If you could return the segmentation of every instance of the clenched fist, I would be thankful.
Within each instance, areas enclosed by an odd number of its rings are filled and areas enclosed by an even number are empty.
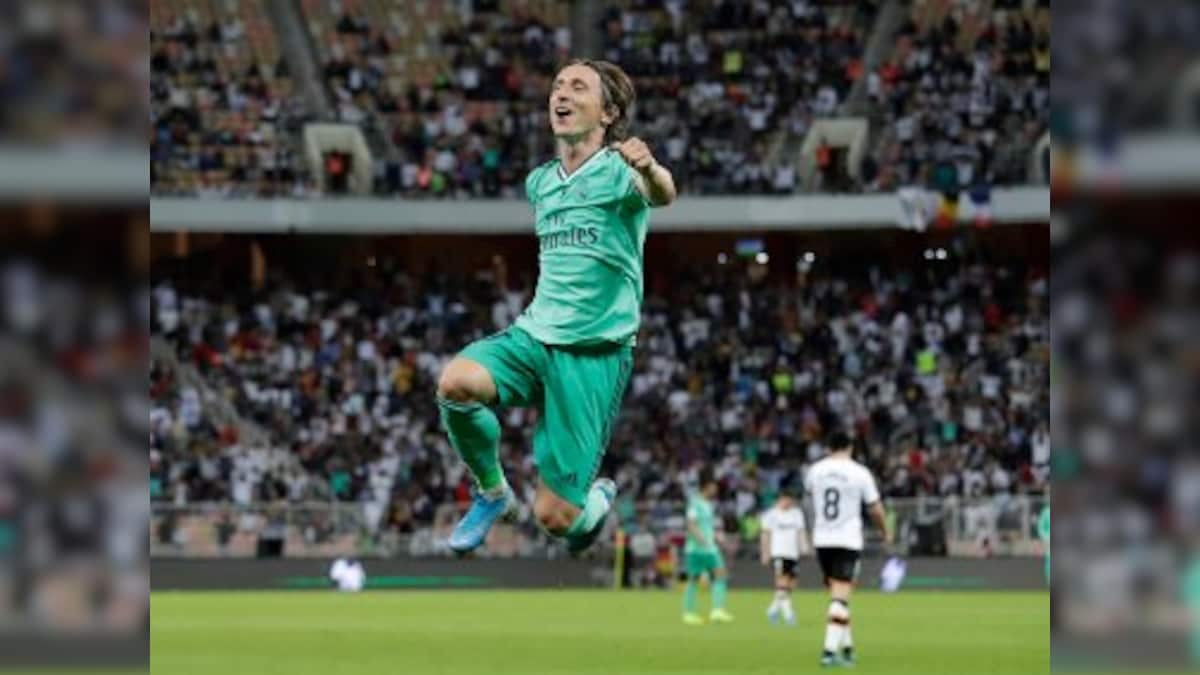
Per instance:
[[[656,161],[645,142],[635,137],[631,137],[622,142],[610,144],[610,148],[620,153],[625,162],[639,172],[644,174],[648,172],[656,165]]]

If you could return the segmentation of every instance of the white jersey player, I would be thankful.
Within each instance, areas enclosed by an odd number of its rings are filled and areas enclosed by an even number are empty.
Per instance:
[[[340,558],[333,562],[330,569],[329,576],[333,584],[340,592],[360,592],[364,586],[366,577],[364,568],[359,560]]]
[[[810,467],[805,477],[805,487],[812,500],[813,514],[813,543],[825,582],[831,594],[821,666],[853,664],[854,654],[850,626],[850,596],[859,571],[861,554],[864,545],[862,511],[866,506],[872,519],[883,532],[885,543],[891,539],[876,483],[868,469],[852,459],[851,439],[843,432],[835,432],[830,439],[831,454]]]
[[[768,620],[774,624],[782,617],[790,626],[795,624],[795,616],[790,597],[795,585],[797,560],[808,550],[805,515],[791,495],[784,491],[775,504],[761,515],[761,563],[773,567],[775,589],[774,598],[767,611]]]

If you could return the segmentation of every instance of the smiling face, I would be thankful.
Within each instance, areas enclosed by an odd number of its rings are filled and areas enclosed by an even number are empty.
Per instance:
[[[614,117],[605,111],[602,84],[599,74],[590,66],[574,64],[561,69],[554,79],[548,103],[552,130],[557,138],[583,138],[597,130],[602,137],[605,129],[611,123]]]

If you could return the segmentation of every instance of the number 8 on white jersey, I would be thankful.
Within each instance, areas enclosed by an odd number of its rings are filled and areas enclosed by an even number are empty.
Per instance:
[[[880,497],[874,478],[866,467],[847,457],[827,457],[814,464],[805,476],[805,488],[812,501],[814,526],[813,531],[813,547],[818,548],[840,548],[861,551],[864,545],[862,514],[864,505],[868,506],[878,501]]]

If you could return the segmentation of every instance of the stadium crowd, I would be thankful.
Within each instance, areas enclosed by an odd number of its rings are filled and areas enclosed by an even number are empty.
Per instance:
[[[1050,35],[1049,1],[1004,0],[992,3],[960,3],[955,12],[945,3],[915,3],[897,36],[897,47],[883,66],[868,74],[867,90],[880,131],[875,149],[864,161],[862,180],[868,189],[886,186],[921,184],[949,193],[977,184],[1012,184],[1028,182],[1029,154],[1049,125]]]
[[[152,4],[149,67],[151,186],[155,195],[212,198],[291,196],[300,197],[314,195],[314,182],[300,152],[299,133],[310,116],[295,88],[261,3],[215,3],[211,6],[188,2]]]
[[[602,470],[621,484],[619,514],[632,522],[643,505],[679,500],[700,463],[716,465],[723,486],[722,511],[735,530],[782,489],[798,486],[806,466],[823,455],[823,438],[834,428],[852,428],[860,440],[859,455],[877,472],[885,496],[994,497],[1043,491],[1049,478],[1047,308],[1045,279],[982,263],[931,265],[918,273],[874,268],[857,273],[828,274],[817,264],[796,284],[755,280],[755,264],[732,259],[722,266],[682,269],[649,283],[634,372]],[[464,344],[508,325],[529,299],[530,286],[498,287],[494,282],[436,275],[414,279],[385,259],[374,274],[336,290],[297,279],[272,278],[268,292],[230,291],[213,280],[162,277],[153,291],[154,334],[175,356],[155,358],[151,372],[151,499],[181,505],[215,499],[241,504],[333,499],[361,505],[370,529],[411,534],[431,524],[440,503],[468,501],[471,481],[440,430],[433,394],[441,367]],[[530,499],[534,488],[531,441],[536,411],[515,409],[503,413],[502,459],[513,488]],[[203,398],[204,389],[216,391],[268,434],[265,444],[244,443],[235,426],[216,424]],[[194,368],[202,383],[183,377]]]
[[[808,3],[739,3],[673,2],[611,5],[599,20],[605,58],[624,65],[639,89],[636,132],[656,145],[657,154],[673,167],[684,189],[701,193],[762,193],[795,191],[796,179],[793,163],[766,160],[772,130],[803,135],[813,116],[833,116],[861,69],[860,56],[875,4],[815,5]],[[309,2],[309,14],[337,25],[322,35],[326,79],[342,122],[376,124],[390,130],[392,148],[374,166],[376,192],[407,196],[520,196],[524,173],[554,155],[543,101],[555,69],[570,57],[571,35],[564,18],[517,10],[512,16],[481,2],[482,11],[459,8],[459,16],[446,17],[438,37],[443,66],[430,70],[396,66],[391,58],[426,20],[417,10],[398,22],[341,4],[339,13],[327,12],[323,3]]]
[[[912,184],[940,187],[1025,182],[1028,153],[1047,125],[1048,19],[1033,11],[1005,10],[1008,3],[964,2],[969,21],[927,10],[947,3],[916,3],[886,64],[868,73],[862,58],[878,12],[878,2],[668,2],[612,3],[599,16],[602,56],[620,63],[634,79],[639,93],[634,129],[673,170],[682,192],[698,194],[787,194],[802,190],[793,151],[817,119],[840,115],[856,82],[862,81],[874,105],[872,150],[865,155],[858,180],[818,186],[853,191],[889,190]],[[521,197],[526,171],[554,156],[544,101],[553,71],[574,53],[564,8],[548,2],[506,7],[487,1],[383,9],[374,2],[305,0],[298,10],[311,33],[314,61],[321,70],[333,120],[363,127],[372,148],[373,192],[407,198]],[[298,146],[302,123],[321,117],[300,100],[261,3],[243,3],[209,17],[191,8],[190,0],[174,0],[156,12],[151,31],[152,190],[155,194],[224,197],[255,195],[319,196]],[[827,148],[816,151],[823,170],[835,155]],[[250,44],[241,38],[249,25],[258,26]]]
[[[639,90],[638,131],[656,143],[658,154],[670,166],[684,189],[700,193],[793,193],[798,186],[794,163],[783,158],[782,141],[791,136],[803,136],[815,118],[836,116],[863,67],[861,58],[878,2],[812,3],[807,2],[699,3],[704,7],[684,7],[689,3],[674,2],[657,9],[652,2],[622,9],[610,8],[604,18],[604,57],[626,67]]]
[[[147,6],[146,0],[103,0],[92,2],[10,4],[1,9],[0,39],[0,87],[6,104],[0,115],[0,138],[14,145],[45,146],[71,151],[98,148],[109,150],[142,143],[146,132],[147,51],[145,45]]]

